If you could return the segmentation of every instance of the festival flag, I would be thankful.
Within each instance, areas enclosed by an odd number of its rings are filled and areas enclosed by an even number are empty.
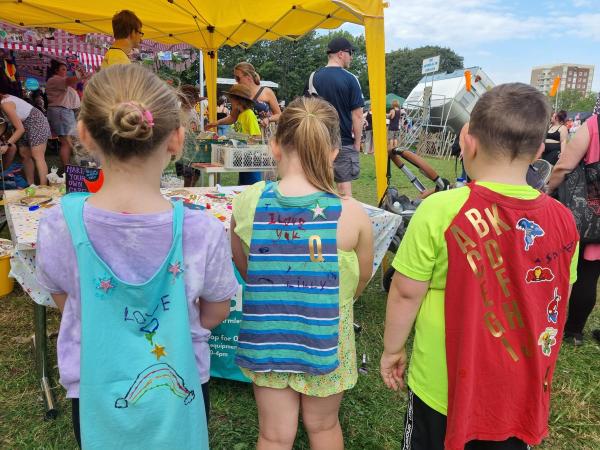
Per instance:
[[[560,85],[560,76],[556,76],[553,83],[549,93],[549,96],[552,97],[556,96],[557,93]]]
[[[464,73],[465,79],[465,83],[466,83],[465,87],[468,92],[472,91],[471,90],[471,72],[468,70],[467,69]]]

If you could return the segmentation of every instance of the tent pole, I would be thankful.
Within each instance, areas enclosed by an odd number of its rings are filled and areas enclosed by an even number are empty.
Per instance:
[[[202,50],[199,50],[198,56],[199,62],[199,68],[198,81],[199,85],[200,95],[202,98],[204,95],[204,81],[203,83],[204,77],[204,70],[203,57]]]

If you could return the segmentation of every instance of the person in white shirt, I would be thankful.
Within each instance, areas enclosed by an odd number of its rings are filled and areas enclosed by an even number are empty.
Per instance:
[[[47,142],[51,135],[48,121],[41,111],[23,100],[7,93],[7,89],[0,85],[0,107],[14,128],[13,132],[4,144],[0,146],[0,154],[14,155],[18,149],[23,161],[23,167],[27,181],[30,185],[34,183],[34,171],[36,167],[40,185],[47,185],[48,168],[45,159],[45,153]]]

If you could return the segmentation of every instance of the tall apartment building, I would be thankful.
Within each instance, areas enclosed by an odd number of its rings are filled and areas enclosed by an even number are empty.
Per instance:
[[[564,64],[540,66],[534,67],[531,72],[531,79],[530,84],[545,93],[549,92],[557,75],[561,77],[559,92],[567,90],[575,90],[584,94],[591,91],[594,72],[594,65],[582,65],[563,63]]]

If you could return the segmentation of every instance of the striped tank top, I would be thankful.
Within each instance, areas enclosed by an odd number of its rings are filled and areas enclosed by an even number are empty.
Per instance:
[[[276,182],[265,186],[256,208],[250,245],[247,281],[243,302],[243,315],[239,336],[236,363],[241,367],[257,372],[288,372],[318,375],[329,373],[338,368],[339,285],[339,269],[337,251],[337,225],[341,212],[341,201],[337,196],[323,192],[301,197],[284,197],[278,192]]]

